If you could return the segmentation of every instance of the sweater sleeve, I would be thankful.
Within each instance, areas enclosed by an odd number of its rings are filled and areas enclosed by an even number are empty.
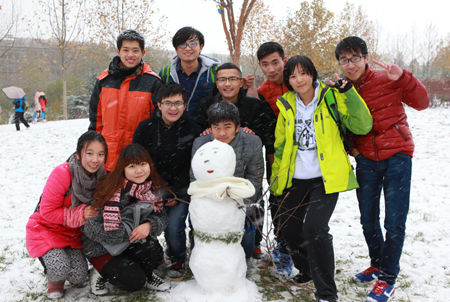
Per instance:
[[[145,219],[147,221],[151,223],[150,235],[156,238],[164,231],[168,223],[168,217],[165,210],[161,211],[163,212],[158,213],[154,212]]]
[[[96,242],[101,242],[108,243],[112,244],[121,243],[129,239],[129,237],[124,225],[120,222],[118,229],[110,231],[105,231],[103,223],[103,208],[97,215],[91,218],[86,220],[83,230],[84,233],[87,237]]]
[[[256,202],[259,194],[264,175],[264,163],[262,149],[262,141],[256,136],[252,136],[258,140],[254,144],[254,146],[250,160],[246,168],[246,177],[253,185],[255,189],[255,193],[250,199],[252,203]]]

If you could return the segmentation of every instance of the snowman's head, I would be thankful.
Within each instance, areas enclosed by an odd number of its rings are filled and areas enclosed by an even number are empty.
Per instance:
[[[214,140],[214,141],[206,143],[197,150],[192,160],[192,168],[195,178],[200,181],[210,180],[222,177],[228,177],[233,176],[236,164],[236,156],[233,148],[229,145],[220,141]]]

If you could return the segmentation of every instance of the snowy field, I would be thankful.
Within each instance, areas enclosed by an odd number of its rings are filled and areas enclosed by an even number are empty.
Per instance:
[[[0,126],[0,229],[0,301],[36,301],[45,300],[46,282],[41,264],[36,260],[29,258],[25,246],[25,226],[36,205],[47,178],[54,167],[65,161],[75,149],[77,138],[88,128],[88,119],[33,124],[30,129],[17,132],[13,124]],[[415,139],[416,151],[413,160],[413,175],[410,212],[408,217],[405,243],[394,301],[448,301],[450,294],[450,232],[449,228],[450,206],[449,174],[450,170],[450,109],[431,109],[420,112],[407,108],[411,129]],[[369,266],[368,252],[365,245],[359,220],[359,213],[355,192],[351,191],[340,195],[339,201],[331,222],[331,232],[334,237],[337,272],[336,277],[339,293],[340,301],[363,301],[371,287],[357,287],[350,282],[351,276]],[[127,296],[122,293],[99,298],[89,295],[89,286],[82,289],[73,289],[66,285],[66,301],[120,301],[127,300]],[[176,301],[169,292],[155,295],[149,293],[149,301]],[[285,291],[280,301],[289,301],[291,296]],[[172,283],[177,287],[186,282]],[[258,280],[258,276],[254,274],[253,279]]]

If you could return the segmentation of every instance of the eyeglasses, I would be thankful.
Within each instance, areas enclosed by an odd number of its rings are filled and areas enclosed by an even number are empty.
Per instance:
[[[357,56],[350,59],[344,59],[338,60],[338,64],[342,66],[342,65],[346,65],[351,61],[352,63],[356,63],[361,61],[361,59],[366,57],[366,55],[360,55],[362,56]]]
[[[188,48],[187,47],[188,45],[191,49],[196,47],[199,43],[197,42],[188,42],[190,43],[184,43],[177,46],[182,49]]]
[[[184,104],[184,102],[180,101],[173,102],[167,101],[163,101],[165,102],[160,103],[164,106],[168,108],[172,108],[170,107],[175,106],[177,108],[179,108],[183,106]]]
[[[233,77],[220,77],[215,80],[219,83],[223,84],[226,83],[227,80],[231,83],[233,84],[238,82],[238,81],[242,79],[243,78]]]

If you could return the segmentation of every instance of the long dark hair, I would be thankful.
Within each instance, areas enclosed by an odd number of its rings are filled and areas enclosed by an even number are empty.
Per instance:
[[[81,161],[82,156],[81,151],[86,147],[92,142],[96,141],[101,143],[103,145],[105,152],[105,163],[107,159],[108,149],[108,148],[107,144],[103,136],[99,133],[95,131],[89,130],[81,135],[78,140],[76,149],[75,154],[77,154]],[[66,160],[68,162],[70,157]]]
[[[150,175],[148,179],[152,181],[152,189],[157,190],[163,188],[170,191],[166,183],[159,175],[150,156],[145,148],[138,144],[131,144],[124,147],[120,153],[117,162],[113,171],[101,179],[96,188],[93,196],[95,200],[94,207],[101,208],[113,197],[115,192],[119,189],[122,188],[126,180],[124,171],[127,166],[131,164],[136,164],[138,165],[143,162],[150,164]]]

